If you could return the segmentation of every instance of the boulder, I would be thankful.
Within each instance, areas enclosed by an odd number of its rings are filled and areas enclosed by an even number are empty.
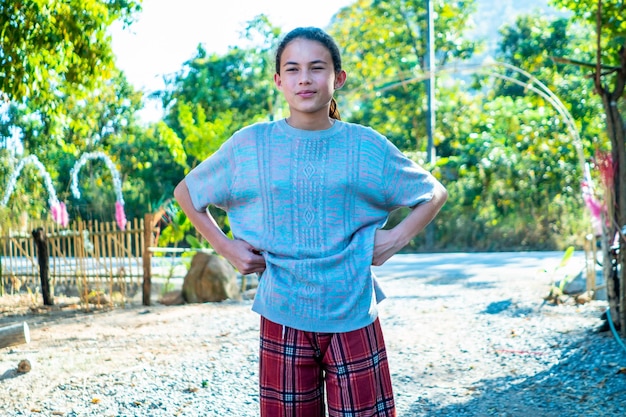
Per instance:
[[[237,273],[233,266],[222,257],[206,252],[197,252],[192,259],[191,265],[183,281],[182,294],[183,299],[188,303],[220,302],[229,299],[240,300],[241,296],[237,279]]]
[[[182,290],[176,290],[164,293],[158,303],[168,306],[185,304],[185,300],[183,299]]]

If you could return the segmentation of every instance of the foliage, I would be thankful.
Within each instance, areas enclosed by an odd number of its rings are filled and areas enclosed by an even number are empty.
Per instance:
[[[484,102],[450,103],[454,107],[441,109],[444,114],[443,126],[454,126],[456,131],[448,133],[444,151],[446,156],[441,156],[434,172],[439,174],[449,191],[450,197],[440,216],[442,220],[437,227],[441,234],[438,244],[453,251],[469,247],[479,250],[554,249],[580,240],[584,230],[578,221],[581,208],[577,175],[580,171],[573,145],[567,135],[563,135],[561,125],[550,108],[536,107],[525,98],[497,97]],[[463,95],[458,91],[456,97]]]
[[[73,0],[62,2],[38,0],[29,2],[0,2],[0,18],[2,34],[0,38],[0,89],[9,103],[0,120],[0,145],[4,145],[1,154],[3,169],[0,173],[0,181],[6,183],[19,158],[29,155],[36,155],[50,175],[61,200],[70,200],[70,171],[82,153],[97,150],[110,154],[115,153],[111,145],[127,135],[136,128],[136,111],[141,107],[141,97],[126,80],[123,74],[115,68],[107,27],[119,18],[129,24],[139,9],[139,2],[122,0],[102,2],[80,2]],[[70,215],[111,220],[114,198],[109,173],[95,164],[84,171],[86,178],[80,187],[86,197],[84,201],[67,201]],[[28,166],[23,172],[6,210],[15,213],[26,213],[37,220],[48,215],[47,190],[42,189],[40,175]],[[9,135],[21,138],[21,150],[8,141]]]
[[[71,216],[99,219],[112,217],[114,197],[109,173],[96,161],[81,176],[82,201],[74,201],[69,192],[70,170],[82,152],[100,150],[109,154],[122,174],[128,218],[137,217],[161,207],[168,207],[169,226],[162,231],[159,242],[163,245],[206,246],[184,215],[170,202],[174,187],[187,172],[211,154],[235,131],[252,122],[283,117],[287,105],[273,84],[273,52],[282,33],[263,14],[250,21],[243,35],[245,42],[221,55],[211,54],[200,44],[195,55],[167,83],[166,89],[157,94],[167,111],[163,121],[143,127],[135,118],[142,99],[110,61],[110,45],[103,31],[113,18],[131,19],[137,8],[136,2],[85,2],[85,16],[65,18],[63,24],[50,29],[50,22],[74,0],[44,8],[45,1],[39,0],[20,10],[31,17],[41,12],[42,28],[51,33],[80,29],[101,47],[95,52],[72,49],[74,44],[63,41],[57,61],[45,54],[33,59],[45,44],[36,35],[20,61],[35,74],[5,90],[13,99],[0,119],[0,182],[8,176],[18,156],[6,146],[15,128],[22,137],[25,154],[37,154],[51,174],[60,198],[68,202]],[[562,118],[544,97],[534,93],[517,71],[494,67],[481,69],[475,79],[442,70],[437,76],[436,165],[426,166],[447,186],[451,197],[435,221],[436,245],[427,247],[424,236],[417,237],[408,250],[479,250],[560,249],[579,244],[588,224],[580,196],[580,161]],[[328,30],[343,49],[344,68],[348,71],[348,83],[337,95],[344,119],[374,127],[390,138],[398,147],[419,160],[426,146],[425,56],[426,46],[425,2],[416,0],[359,0],[337,12]],[[599,100],[591,94],[593,86],[584,69],[564,65],[553,59],[556,54],[592,61],[594,52],[590,26],[562,18],[552,19],[530,14],[502,30],[501,47],[496,59],[528,72],[556,93],[576,122],[586,158],[598,147],[606,147]],[[463,63],[481,49],[480,42],[466,37],[476,1],[445,1],[435,0],[437,67],[444,70]],[[36,171],[27,168],[6,211],[15,215],[26,210],[33,217],[46,216],[46,192],[39,185]],[[64,72],[71,53],[81,55],[72,71]],[[225,232],[230,231],[224,212],[213,211]],[[2,3],[0,13],[16,12],[19,8]],[[389,222],[398,222],[407,211],[397,211]],[[39,74],[49,74],[47,86],[40,83]],[[84,29],[90,15],[95,33]],[[92,15],[104,6],[108,11],[100,16]],[[86,61],[95,64],[80,73]]]
[[[184,246],[195,249],[207,250],[211,248],[207,241],[197,232],[183,211],[177,206],[174,206],[170,215],[170,222],[164,229],[159,240],[159,246],[168,246],[173,245],[177,246],[182,243]],[[209,208],[211,214],[216,220],[218,224],[224,233],[231,238],[233,238],[228,218],[222,210],[214,207]]]
[[[372,1],[359,0],[338,12],[328,30],[343,48],[343,65],[349,73],[346,85],[339,95],[340,106],[351,121],[368,125],[386,134],[390,140],[403,150],[426,150],[425,123],[426,97],[424,84],[413,81],[424,77],[426,69],[427,31],[426,2],[415,0]],[[473,1],[434,1],[436,38],[435,43],[437,66],[442,67],[451,61],[470,58],[480,46],[478,42],[463,38],[464,31],[471,27],[470,15],[476,9]]]
[[[453,161],[476,153],[475,160],[482,154],[484,158],[472,168],[471,163],[464,174],[475,178],[476,190],[481,190],[482,208],[475,207],[491,245],[522,248],[530,245],[536,249],[560,249],[565,245],[580,244],[589,227],[589,219],[582,202],[580,186],[582,178],[582,167],[575,147],[582,146],[586,160],[592,153],[602,126],[598,101],[588,99],[589,82],[576,70],[566,71],[550,59],[546,51],[564,53],[585,51],[581,46],[589,36],[589,28],[571,28],[568,22],[560,19],[549,21],[539,16],[521,16],[515,25],[504,28],[499,59],[532,74],[561,98],[569,112],[579,124],[581,143],[577,143],[568,130],[561,115],[540,95],[528,89],[496,77],[489,85],[484,78],[480,85],[489,101],[482,110],[476,109],[476,116],[464,120],[484,119],[474,129],[481,133],[476,145],[451,155]],[[510,70],[504,75],[520,80],[520,73]],[[455,188],[466,182],[461,175]]]
[[[625,241],[620,231],[626,222],[626,194],[623,189],[626,182],[626,119],[624,115],[626,108],[624,97],[626,90],[626,6],[623,1],[572,1],[560,0],[553,3],[569,8],[573,12],[575,21],[595,22],[594,41],[596,50],[595,59],[589,63],[568,59],[567,62],[587,68],[593,80],[595,92],[601,99],[605,116],[606,135],[610,144],[612,164],[614,168],[613,185],[603,196],[605,215],[600,240],[605,260],[612,258],[610,247],[613,236],[618,236],[619,246]],[[607,320],[621,326],[623,335],[626,335],[626,300],[623,295],[624,275],[613,274],[611,263],[604,262],[603,268],[606,281],[608,303]],[[626,270],[626,256],[620,251],[616,260],[617,269]]]
[[[184,175],[186,167],[186,155],[182,141],[164,122],[158,122],[143,129],[137,128],[129,134],[118,138],[110,144],[112,152],[119,156],[118,164],[123,175],[124,193],[126,204],[126,213],[129,218],[137,217],[141,218],[145,213],[154,212],[162,206],[166,206],[172,195],[175,186]]]
[[[167,82],[167,89],[158,94],[167,110],[165,124],[181,139],[183,151],[186,156],[185,170],[189,170],[208,157],[229,137],[237,130],[252,122],[271,119],[276,114],[280,114],[281,103],[273,82],[274,65],[271,52],[278,42],[280,31],[270,23],[266,16],[259,15],[249,23],[242,36],[252,44],[248,48],[232,47],[225,55],[208,54],[202,45],[198,46],[197,55],[186,63],[181,71]],[[199,241],[190,223],[182,213],[176,213],[173,221],[163,232],[166,241],[186,239],[187,243]],[[215,216],[225,232],[229,231],[225,213],[216,210]],[[183,178],[182,172],[176,182]]]
[[[145,128],[138,125],[136,113],[142,106],[142,97],[127,81],[124,75],[115,67],[107,27],[119,18],[130,24],[139,9],[139,1],[81,2],[60,2],[34,1],[24,5],[1,3],[0,8],[5,23],[2,49],[11,77],[0,78],[0,87],[12,101],[0,121],[0,139],[8,138],[13,131],[22,137],[23,151],[17,154],[0,141],[0,157],[3,161],[0,179],[6,181],[19,157],[33,153],[44,164],[58,190],[59,198],[67,203],[70,216],[88,219],[112,220],[115,198],[111,174],[100,161],[94,161],[81,170],[80,181],[81,199],[76,201],[70,193],[71,169],[83,153],[98,150],[108,154],[121,172],[127,217],[138,217],[158,206],[173,191],[173,185],[184,173],[187,158],[178,138],[164,123]],[[7,210],[16,214],[26,211],[32,219],[48,216],[47,191],[39,186],[41,179],[32,168],[24,169]]]
[[[252,122],[271,118],[276,110],[277,93],[273,83],[273,63],[270,58],[270,52],[276,43],[280,32],[277,28],[271,25],[266,16],[261,15],[250,21],[243,37],[254,43],[249,48],[231,47],[225,55],[208,54],[202,45],[198,46],[196,56],[187,62],[179,73],[167,81],[167,89],[158,94],[167,110],[165,121],[183,141],[190,168],[209,156],[235,131]],[[261,39],[260,43],[254,41]]]
[[[42,113],[29,102],[22,104],[12,103],[0,123],[1,129],[17,131],[22,138],[23,151],[20,155],[13,152],[8,162],[6,171],[0,173],[0,179],[5,182],[15,166],[18,159],[26,155],[36,155],[51,176],[60,199],[67,203],[71,217],[76,218],[112,220],[115,198],[110,172],[99,162],[90,164],[81,171],[80,182],[81,200],[74,200],[70,192],[71,170],[83,153],[100,150],[111,156],[114,163],[118,164],[116,143],[126,144],[139,130],[135,114],[141,106],[141,97],[126,80],[123,74],[116,70],[114,78],[98,81],[99,88],[84,95],[81,100],[72,95],[60,98],[54,114]],[[30,216],[37,219],[47,216],[47,191],[38,185],[42,182],[27,183],[29,169],[20,176],[17,187],[10,200],[10,207],[19,212],[28,208]],[[28,196],[30,201],[22,203],[19,196]],[[42,193],[46,193],[46,198],[42,198]]]
[[[503,29],[498,59],[526,71],[549,87],[565,105],[568,111],[576,121],[584,143],[583,147],[587,152],[587,157],[593,153],[593,148],[602,145],[597,142],[603,128],[603,121],[600,98],[593,95],[593,82],[587,78],[584,70],[579,67],[560,63],[554,58],[567,57],[583,61],[592,61],[595,51],[589,40],[592,35],[592,27],[585,25],[579,26],[564,18],[549,20],[539,15],[528,15],[519,17],[514,26],[508,26]],[[521,96],[526,95],[537,103],[546,101],[538,95],[528,94],[528,88],[521,85],[499,80],[493,87],[494,94],[502,95]],[[504,74],[520,80],[520,74],[508,69]]]
[[[603,0],[601,20],[603,44],[601,49],[602,59],[604,64],[618,65],[617,56],[617,51],[623,46],[626,35],[626,4],[621,0]],[[573,14],[573,20],[580,22],[585,22],[595,27],[597,18],[596,13],[598,4],[598,0],[550,0],[551,3],[557,7],[563,8]],[[595,36],[589,39],[594,46],[595,44]]]
[[[176,106],[177,115],[178,117],[177,121],[183,137],[184,152],[195,161],[202,161],[215,152],[228,136],[233,125],[233,112],[229,110],[222,111],[220,119],[208,120],[205,110],[200,103],[192,104],[181,100]]]
[[[96,81],[102,77],[108,78],[108,73],[114,69],[112,52],[107,27],[120,18],[131,23],[134,14],[140,10],[139,2],[128,0],[95,1],[73,0],[64,1],[34,0],[26,2],[2,0],[0,4],[0,90],[9,100],[21,103],[28,101],[34,107],[52,112],[59,96],[75,95],[90,91]]]

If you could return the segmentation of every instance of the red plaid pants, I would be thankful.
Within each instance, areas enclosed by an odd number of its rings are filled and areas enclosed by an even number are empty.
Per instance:
[[[260,395],[261,417],[326,417],[326,399],[329,417],[396,417],[390,374],[384,341],[379,320],[359,330],[343,333],[318,333],[301,331],[274,323],[262,317],[261,322],[260,357]]]

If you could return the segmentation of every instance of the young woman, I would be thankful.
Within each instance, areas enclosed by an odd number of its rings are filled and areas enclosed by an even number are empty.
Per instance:
[[[329,35],[317,28],[297,28],[286,35],[277,49],[275,83],[289,104],[290,116],[280,121],[253,124],[235,133],[218,151],[189,173],[175,190],[176,199],[191,221],[217,252],[230,261],[243,274],[260,273],[259,285],[252,308],[261,315],[260,334],[260,404],[262,417],[324,417],[327,410],[329,416],[396,416],[386,351],[376,306],[385,297],[371,269],[371,265],[381,265],[402,248],[436,216],[448,196],[444,187],[430,174],[407,158],[383,136],[370,128],[340,121],[333,95],[346,81],[338,47]],[[221,207],[227,212],[235,240],[226,237],[206,210],[209,205]],[[403,206],[412,208],[410,214],[392,230],[381,230],[391,210]]]

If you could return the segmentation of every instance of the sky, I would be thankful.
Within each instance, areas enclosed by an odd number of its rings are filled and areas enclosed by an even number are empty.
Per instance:
[[[128,80],[137,88],[146,94],[164,87],[163,76],[180,70],[184,62],[195,56],[198,44],[203,44],[208,53],[225,53],[229,47],[237,44],[245,23],[261,13],[266,14],[272,23],[280,27],[285,32],[299,26],[311,26],[326,27],[334,14],[355,0],[318,0],[314,1],[280,0],[144,0],[142,12],[138,15],[138,19],[128,28],[123,28],[121,24],[116,24],[111,28],[112,44],[118,67],[124,71]],[[146,107],[140,114],[140,118],[147,122],[159,120],[163,113],[156,103],[146,103]]]

